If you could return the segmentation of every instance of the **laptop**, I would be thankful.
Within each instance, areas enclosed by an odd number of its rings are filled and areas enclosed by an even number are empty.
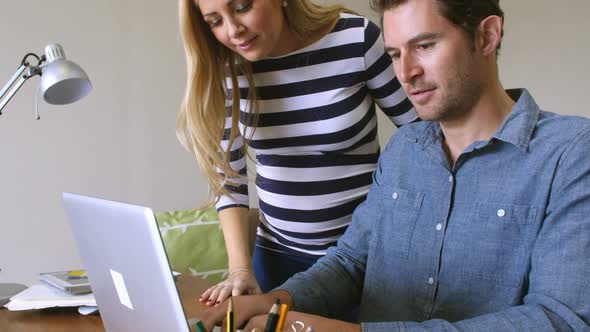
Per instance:
[[[107,331],[190,331],[173,277],[154,214],[150,208],[68,193],[64,193],[63,197],[65,208],[83,263],[88,275],[104,326]]]

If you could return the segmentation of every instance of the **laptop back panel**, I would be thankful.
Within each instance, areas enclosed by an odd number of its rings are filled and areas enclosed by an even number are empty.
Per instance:
[[[88,275],[104,326],[107,331],[190,331],[187,323],[155,218],[151,209],[143,207],[67,193],[63,193],[65,207],[84,267],[87,271]]]

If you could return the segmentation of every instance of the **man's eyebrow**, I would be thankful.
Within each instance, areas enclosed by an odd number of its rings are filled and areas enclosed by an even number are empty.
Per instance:
[[[442,36],[442,33],[422,33],[410,39],[406,44],[411,45],[413,45],[425,40],[429,40],[438,39]],[[392,51],[399,50],[397,49],[399,48],[395,47],[386,46],[384,50],[388,53]]]
[[[423,33],[416,36],[408,41],[408,44],[415,44],[422,41],[427,40],[439,39],[442,35],[442,33],[438,32],[436,33]]]
[[[232,6],[235,1],[236,0],[228,0],[226,3],[227,6]],[[207,16],[211,16],[216,14],[216,12],[211,12],[213,13],[203,13],[202,15],[203,17]]]

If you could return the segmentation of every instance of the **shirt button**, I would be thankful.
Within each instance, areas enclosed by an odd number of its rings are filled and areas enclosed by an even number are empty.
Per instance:
[[[428,284],[433,285],[434,284],[434,280],[431,276],[428,280]]]
[[[504,209],[499,209],[497,212],[497,216],[500,217],[504,217],[506,213]]]
[[[442,229],[442,224],[438,223],[436,226],[436,230],[439,231],[443,230]]]
[[[396,192],[395,191],[392,195],[392,197],[394,200],[398,198],[398,193]]]
[[[448,180],[449,182],[453,182],[453,176],[451,176],[453,175],[449,176]]]

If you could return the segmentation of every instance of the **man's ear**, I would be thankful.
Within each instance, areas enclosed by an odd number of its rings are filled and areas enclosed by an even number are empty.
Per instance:
[[[482,51],[483,55],[491,55],[496,53],[496,51],[500,44],[502,39],[502,32],[503,22],[501,17],[494,15],[492,15],[487,17],[481,21],[478,30],[478,34],[476,40],[480,50]]]

